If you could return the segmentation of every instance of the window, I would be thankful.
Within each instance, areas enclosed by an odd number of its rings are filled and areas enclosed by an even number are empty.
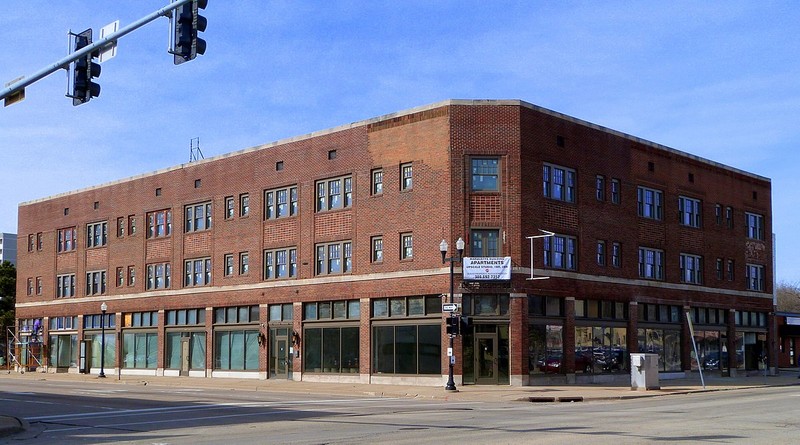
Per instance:
[[[328,159],[331,160],[336,159],[337,157],[337,150],[333,149],[335,150],[329,150],[328,153]]]
[[[722,225],[722,207],[720,204],[716,204],[715,207],[715,216],[716,224],[718,225]]]
[[[372,326],[372,369],[375,374],[422,374],[441,375],[441,336],[441,324],[435,324]]]
[[[680,254],[680,266],[681,282],[693,284],[702,284],[702,257],[696,255],[686,254]]]
[[[43,287],[42,281],[42,277],[36,277],[36,295],[42,295],[42,291],[43,291],[42,287]]]
[[[75,227],[71,227],[69,228],[59,229],[57,234],[58,238],[58,244],[57,249],[59,253],[71,251],[75,250],[77,240]]]
[[[734,260],[729,259],[727,262],[727,273],[728,281],[734,281],[735,277],[735,264]]]
[[[128,281],[127,285],[130,286],[134,286],[135,284],[135,267],[133,266],[128,266],[127,271],[128,277]]]
[[[596,193],[596,199],[599,201],[605,201],[605,177],[602,175],[597,175],[595,183]]]
[[[117,267],[116,270],[116,286],[118,287],[122,287],[125,283],[125,269],[122,267]]]
[[[225,370],[248,371],[257,371],[259,368],[259,331],[254,328],[250,329],[240,329],[219,331],[215,329],[214,336],[214,369]]]
[[[224,276],[232,276],[234,272],[234,263],[233,254],[226,254],[224,257],[224,262],[225,266],[224,272]]]
[[[241,252],[239,255],[239,273],[240,275],[244,275],[248,274],[249,270],[249,253],[247,252]]]
[[[69,298],[75,296],[75,274],[68,274],[64,275],[57,275],[57,285],[56,294],[57,298]]]
[[[383,169],[374,169],[371,174],[371,195],[381,195],[383,192]]]
[[[211,284],[212,271],[210,258],[200,258],[198,259],[186,260],[185,262],[184,287],[190,287],[203,286]]]
[[[576,174],[574,170],[548,164],[544,164],[543,169],[543,190],[544,196],[551,199],[574,203],[575,201],[575,192]]]
[[[304,303],[303,318],[304,321],[324,321],[351,319],[360,320],[360,304],[359,300],[338,300],[336,301],[331,301]]]
[[[716,261],[716,276],[717,280],[723,280],[724,278],[724,260],[721,258],[717,258]]]
[[[476,257],[496,257],[500,256],[499,243],[499,230],[485,230],[472,230],[471,233],[470,255]]]
[[[272,322],[288,321],[289,322],[293,321],[293,306],[290,302],[285,304],[281,304],[269,305],[269,321]]]
[[[121,335],[123,343],[122,348],[123,363],[121,367],[131,369],[155,369],[157,365],[158,347],[158,333],[154,332],[125,332]]]
[[[249,194],[246,193],[239,196],[239,216],[244,217],[249,215],[250,207],[249,198]]]
[[[212,203],[210,202],[203,203],[185,206],[185,232],[188,233],[210,229],[212,224]]]
[[[725,212],[726,224],[729,229],[731,229],[734,227],[733,212],[733,208],[728,206],[727,208],[726,206]]]
[[[297,253],[296,248],[283,248],[285,249],[267,250],[264,251],[264,271],[263,276],[265,280],[297,278]]]
[[[678,201],[679,206],[680,224],[686,226],[700,228],[701,226],[701,204],[700,200],[686,197],[680,196]]]
[[[229,196],[225,198],[225,219],[228,220],[233,219],[235,212],[235,207],[234,198],[233,196]]]
[[[169,326],[205,325],[206,309],[182,309],[180,310],[169,310],[165,311],[165,325]]]
[[[36,250],[38,251],[42,251],[43,249],[43,235],[41,232],[36,234]]]
[[[644,187],[638,187],[637,191],[638,215],[642,217],[658,220],[662,220],[663,210],[663,194],[661,191]]]
[[[401,256],[400,254],[402,260],[408,260],[413,258],[413,234],[409,233],[405,233],[400,235],[401,245]]]
[[[146,214],[148,227],[147,238],[156,238],[165,237],[171,235],[172,223],[172,219],[171,210],[170,209],[147,213]]]
[[[596,260],[598,265],[602,266],[606,266],[606,245],[605,241],[598,240],[596,250]]]
[[[344,373],[356,373],[359,369],[359,326],[327,326],[325,327],[305,327],[304,332],[303,364],[305,372]]]
[[[639,248],[639,277],[642,278],[656,280],[664,280],[664,253],[662,250],[647,248]]]
[[[123,217],[118,217],[117,220],[117,231],[116,229],[117,234],[116,234],[118,238],[124,237],[125,233],[125,218]]]
[[[147,265],[147,290],[163,289],[171,288],[171,267],[170,263],[158,263]]]
[[[621,184],[619,179],[612,178],[611,183],[611,202],[614,204],[620,204],[621,198]]]
[[[107,245],[107,222],[97,222],[99,223],[87,224],[87,248],[98,247]]]
[[[350,241],[344,241],[335,243],[319,244],[316,247],[316,271],[317,275],[341,274],[352,272],[352,254]]]
[[[371,238],[371,262],[375,263],[379,263],[383,262],[383,240],[382,236],[376,236]]]
[[[277,161],[275,165],[275,170],[278,171],[282,171],[284,168],[284,161]]]
[[[612,245],[612,266],[616,268],[621,268],[621,247],[620,243],[614,242]]]
[[[225,324],[236,324],[259,323],[259,305],[253,305],[251,306],[236,306],[215,308],[214,313],[214,325]]]
[[[27,281],[27,287],[26,285],[27,291],[27,296],[32,296],[33,294],[34,285],[33,284],[33,278],[28,278]]]
[[[88,296],[105,294],[106,290],[106,271],[95,271],[91,272],[86,272],[86,295]]]
[[[344,208],[348,208],[352,206],[352,176],[338,178],[318,181],[316,185],[317,191],[317,210],[318,212]]]
[[[267,220],[293,216],[298,213],[298,197],[297,186],[292,186],[284,188],[265,191],[264,199],[265,203],[265,214],[264,219]]]
[[[764,217],[758,214],[747,212],[745,213],[746,219],[746,223],[747,237],[751,239],[764,240]]]
[[[136,220],[135,215],[129,215],[128,218],[128,235],[134,235],[136,232]]]
[[[747,288],[748,290],[763,291],[765,290],[764,270],[764,266],[751,264],[746,264],[746,274]]]
[[[471,160],[472,174],[472,191],[499,191],[499,160],[496,158],[474,158]]]
[[[577,242],[574,237],[559,235],[543,238],[544,242],[544,263],[546,267],[571,270],[577,270],[577,250],[576,246]]]
[[[401,190],[408,190],[412,189],[413,185],[413,168],[412,163],[406,163],[400,165],[401,177]]]

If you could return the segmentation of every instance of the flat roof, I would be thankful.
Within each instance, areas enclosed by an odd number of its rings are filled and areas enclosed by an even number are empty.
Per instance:
[[[20,203],[19,207],[119,184],[139,179],[199,165],[255,151],[313,138],[392,119],[403,116],[448,106],[518,106],[526,108],[633,141],[656,149],[661,150],[694,160],[721,169],[726,170],[761,181],[772,182],[769,178],[758,175],[679,150],[583,120],[520,100],[514,99],[493,100],[489,99],[476,100],[462,99],[450,99],[442,101],[399,111],[298,136],[283,139],[219,155],[213,157],[145,173],[101,184]]]

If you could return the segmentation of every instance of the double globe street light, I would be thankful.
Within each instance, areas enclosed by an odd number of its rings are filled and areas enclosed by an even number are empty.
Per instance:
[[[439,246],[442,257],[442,263],[449,262],[450,264],[449,276],[450,282],[449,303],[453,304],[454,286],[454,262],[461,262],[462,257],[465,246],[464,241],[460,236],[456,242],[456,247],[458,254],[457,258],[456,256],[447,257],[449,245],[443,238]],[[449,334],[449,365],[448,380],[444,390],[451,391],[457,391],[454,381],[453,371],[454,363],[454,354],[453,350],[454,344],[454,334]],[[454,313],[450,312],[450,318],[454,317]]]

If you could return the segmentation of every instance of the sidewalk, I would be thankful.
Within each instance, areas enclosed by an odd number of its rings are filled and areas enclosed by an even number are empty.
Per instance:
[[[718,373],[704,374],[705,388],[701,385],[699,374],[694,373],[685,378],[660,381],[661,389],[642,391],[631,390],[630,385],[598,385],[528,386],[521,387],[468,385],[459,387],[457,392],[448,392],[442,387],[365,384],[301,382],[282,380],[133,376],[118,376],[109,374],[104,380],[93,375],[61,373],[57,374],[28,372],[23,374],[13,372],[0,374],[0,385],[16,380],[45,381],[72,381],[93,382],[104,385],[152,385],[169,387],[223,389],[241,391],[268,391],[281,393],[318,394],[330,396],[363,396],[397,398],[417,398],[457,402],[473,401],[492,402],[573,402],[619,400],[670,395],[774,386],[787,386],[800,385],[797,369],[781,369],[776,376],[757,375],[732,377],[721,377]],[[8,416],[0,416],[0,437],[23,430],[23,422],[16,418]]]

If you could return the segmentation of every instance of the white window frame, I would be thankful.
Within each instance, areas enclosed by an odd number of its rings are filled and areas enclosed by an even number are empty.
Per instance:
[[[764,216],[760,214],[749,212],[745,212],[746,226],[746,234],[748,239],[764,240]]]
[[[659,221],[663,219],[663,203],[664,201],[663,192],[660,190],[642,186],[637,187],[637,200],[638,216]]]
[[[757,291],[765,291],[765,267],[761,265],[747,263],[746,266],[746,273],[747,289]]]
[[[701,200],[684,196],[679,196],[678,206],[679,208],[679,220],[681,225],[689,227],[700,228],[702,223],[701,219],[702,209]]]
[[[576,196],[577,175],[575,170],[565,167],[553,164],[545,163],[543,166],[543,193],[546,198],[564,202],[574,203]]]

